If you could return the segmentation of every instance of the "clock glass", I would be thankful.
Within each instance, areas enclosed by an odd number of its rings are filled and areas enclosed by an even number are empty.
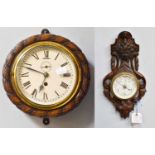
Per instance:
[[[76,93],[79,87],[81,79],[81,71],[78,62],[72,53],[68,49],[61,45],[57,43],[51,42],[45,41],[47,42],[38,42],[31,45],[23,49],[20,53],[16,58],[13,65],[12,70],[12,81],[14,89],[21,98],[26,103],[36,108],[48,110],[49,108],[53,109],[62,106],[70,100]]]
[[[133,74],[127,73],[123,72],[125,73],[121,73],[117,75],[113,78],[112,85],[112,90],[115,96],[121,99],[128,99],[134,96],[136,93],[138,89],[138,83],[137,79]]]

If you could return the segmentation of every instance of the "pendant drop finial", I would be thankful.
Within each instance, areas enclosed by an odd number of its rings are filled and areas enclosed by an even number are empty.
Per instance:
[[[43,124],[45,125],[49,125],[50,121],[48,117],[44,117],[43,120]]]

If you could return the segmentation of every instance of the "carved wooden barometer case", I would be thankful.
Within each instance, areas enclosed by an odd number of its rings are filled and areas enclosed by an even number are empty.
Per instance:
[[[121,117],[126,118],[128,117],[130,112],[134,109],[134,105],[143,97],[146,91],[145,86],[146,88],[146,81],[144,77],[141,73],[138,72],[138,67],[139,63],[138,61],[139,49],[139,45],[135,43],[134,39],[133,39],[131,34],[125,31],[120,33],[114,44],[111,45],[111,69],[112,71],[107,75],[105,77],[103,81],[104,93],[107,98],[112,102],[118,112],[120,113]]]
[[[49,117],[54,116],[58,116],[67,113],[78,105],[86,94],[88,89],[90,77],[89,69],[87,60],[85,56],[82,52],[79,47],[69,40],[63,37],[51,34],[47,29],[43,29],[41,34],[32,36],[18,43],[8,56],[4,65],[3,72],[3,81],[4,87],[9,98],[17,107],[28,114],[36,116],[43,117],[43,123],[48,125],[49,121]]]

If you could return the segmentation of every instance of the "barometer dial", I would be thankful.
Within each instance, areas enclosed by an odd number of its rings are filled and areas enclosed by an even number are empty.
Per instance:
[[[112,85],[112,89],[115,96],[121,99],[128,99],[134,96],[136,93],[138,89],[138,85],[136,77],[131,74],[127,73],[121,73],[123,74],[119,74],[115,77],[114,78]]]

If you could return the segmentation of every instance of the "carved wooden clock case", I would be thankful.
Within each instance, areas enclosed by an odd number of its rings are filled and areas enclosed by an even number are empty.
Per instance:
[[[69,40],[63,37],[52,34],[46,29],[43,29],[41,34],[32,36],[18,43],[8,56],[4,65],[3,72],[3,84],[8,97],[19,109],[29,114],[34,116],[43,117],[43,124],[49,124],[49,117],[54,116],[58,116],[66,113],[75,108],[82,100],[86,94],[89,86],[90,76],[88,62],[85,56],[82,52],[79,47]]]
[[[134,105],[143,97],[146,91],[145,86],[146,88],[146,81],[143,75],[140,73],[138,71],[139,62],[138,61],[139,49],[139,45],[135,43],[134,39],[132,37],[131,33],[127,32],[128,31],[124,31],[119,34],[119,35],[114,44],[111,45],[111,57],[112,55],[111,62],[111,67],[112,71],[107,75],[105,77],[103,81],[104,93],[107,98],[112,102],[118,112],[120,113],[121,117],[126,118],[128,117],[130,112],[134,109]]]

